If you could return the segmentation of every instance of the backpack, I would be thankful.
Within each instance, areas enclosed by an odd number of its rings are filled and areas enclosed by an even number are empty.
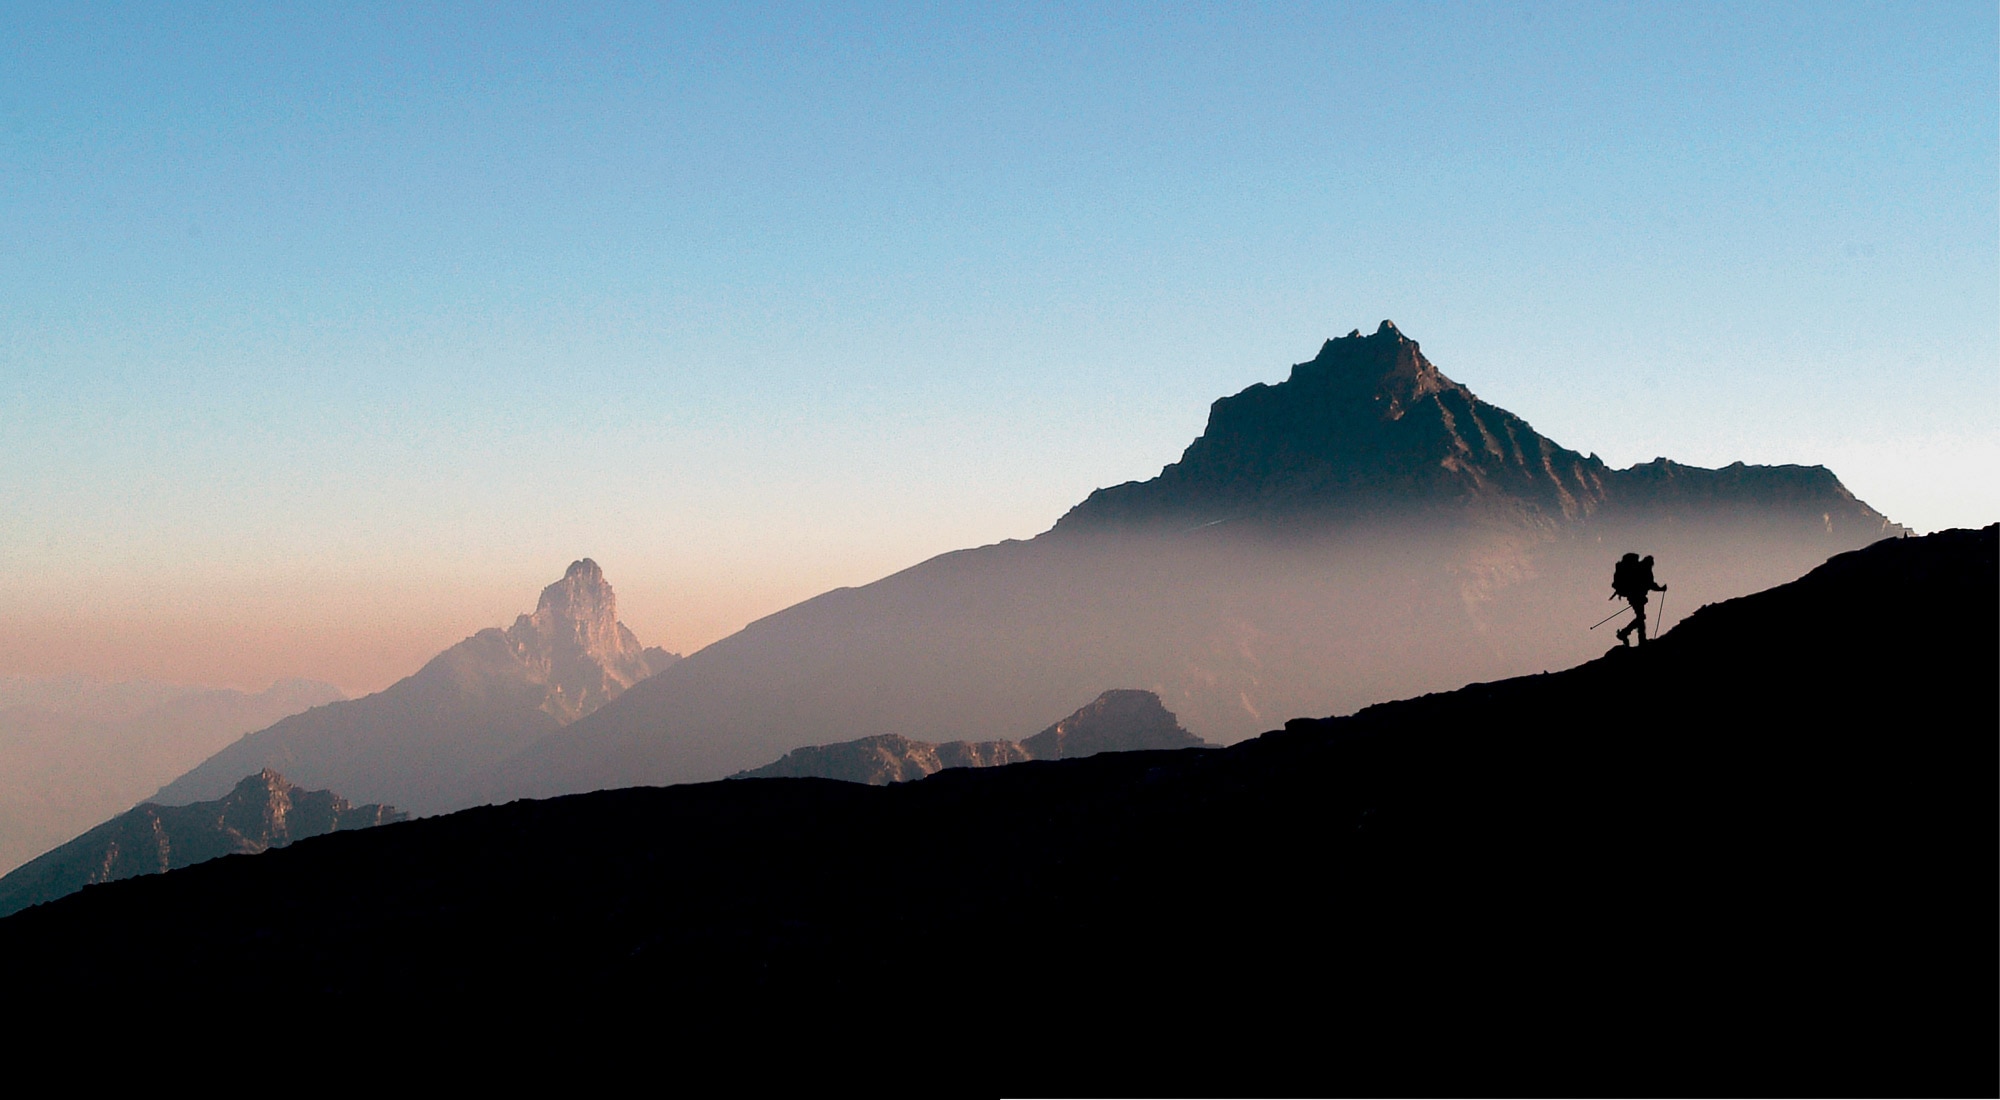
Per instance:
[[[1634,560],[1621,560],[1615,565],[1612,587],[1615,594],[1622,597],[1631,598],[1646,591],[1648,587],[1642,575],[1644,569],[1642,561]]]

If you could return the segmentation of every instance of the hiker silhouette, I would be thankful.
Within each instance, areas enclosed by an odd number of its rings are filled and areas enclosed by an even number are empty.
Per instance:
[[[1630,635],[1636,632],[1640,645],[1647,641],[1646,609],[1651,591],[1667,592],[1666,586],[1657,584],[1653,574],[1654,557],[1648,555],[1642,559],[1635,553],[1626,553],[1615,566],[1612,584],[1614,596],[1626,599],[1635,614],[1634,620],[1615,633],[1622,644],[1630,645]]]

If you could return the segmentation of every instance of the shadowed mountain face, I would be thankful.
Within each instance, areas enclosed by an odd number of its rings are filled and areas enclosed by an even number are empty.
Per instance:
[[[840,743],[796,749],[774,763],[735,775],[730,778],[817,777],[876,785],[912,781],[953,767],[990,767],[1036,760],[1074,759],[1099,753],[1199,747],[1207,744],[1186,731],[1151,691],[1112,690],[1040,733],[1019,743],[1010,741],[929,743],[889,734]]]
[[[1795,578],[1830,555],[1899,531],[1818,466],[1693,468],[1663,460],[1621,471],[1556,444],[1445,376],[1388,323],[1372,335],[1332,340],[1281,384],[1256,386],[1215,404],[1206,433],[1156,479],[1098,491],[1042,536],[943,555],[865,587],[832,591],[748,626],[501,765],[487,794],[497,798],[718,778],[771,761],[806,741],[888,736],[920,741],[944,729],[969,741],[1001,741],[1052,720],[1108,682],[1153,691],[1195,734],[1224,743],[1252,735],[1287,714],[1345,712],[1373,702],[1577,663],[1602,647],[1588,627],[1607,614],[1611,565],[1626,550],[1657,555],[1667,617]]]
[[[1511,506],[1533,514],[1572,519],[1594,512],[1606,499],[1609,470],[1602,462],[1556,445],[1509,412],[1487,404],[1438,370],[1386,320],[1373,336],[1328,340],[1315,359],[1295,366],[1287,382],[1257,385],[1213,405],[1207,431],[1155,479],[1098,490],[1063,519],[1058,530],[1133,523],[1186,526],[1251,519],[1295,519],[1468,505]]]
[[[886,787],[793,778],[626,790],[490,807],[96,889],[0,922],[0,982],[23,1004],[104,1004],[161,988],[224,1001],[300,986],[333,1011],[417,999],[455,1011],[517,1012],[523,1002],[585,1006],[648,1036],[647,1057],[756,1065],[764,1076],[812,1075],[920,1019],[952,1021],[953,1034],[992,1035],[1056,1009],[1091,1026],[1092,1042],[898,1046],[901,1079],[993,1092],[1282,1091],[1582,1092],[1616,1080],[1667,1093],[1730,1087],[1755,1092],[1992,1094],[1996,1088],[1994,818],[2000,692],[2000,527],[1893,540],[1836,557],[1798,582],[1699,610],[1657,641],[1572,668],[1372,707],[1350,717],[1300,720],[1232,748],[1130,753],[944,773]]]
[[[1385,320],[1373,335],[1327,340],[1315,359],[1295,366],[1287,382],[1257,385],[1214,404],[1206,432],[1155,479],[1098,490],[1062,519],[1058,532],[1151,525],[1177,528],[1249,521],[1306,530],[1331,518],[1380,518],[1414,513],[1511,521],[1551,531],[1591,518],[1611,520],[1752,518],[1775,527],[1803,525],[1864,542],[1895,532],[1882,515],[1856,501],[1825,468],[1803,466],[1698,468],[1662,460],[1618,471],[1542,436],[1518,416],[1484,402],[1428,362],[1418,346]]]
[[[633,684],[680,659],[660,649],[644,649],[616,617],[615,596],[597,564],[585,558],[571,565],[562,579],[544,589],[535,614],[520,616],[509,630],[486,629],[438,655],[415,674],[372,696],[315,708],[243,738],[160,790],[155,800],[172,805],[217,797],[245,774],[272,767],[302,782],[428,813],[477,803],[478,776],[511,754],[614,699]]]
[[[300,789],[269,769],[243,779],[222,799],[174,807],[145,802],[0,878],[0,916],[68,895],[91,885],[164,872],[232,854],[255,854],[313,836],[404,820],[408,816],[384,805],[355,806],[330,791]]]
[[[1037,760],[1075,759],[1106,752],[1174,749],[1205,746],[1205,742],[1186,731],[1155,693],[1138,690],[1110,690],[1066,718],[1022,742],[1022,747]]]

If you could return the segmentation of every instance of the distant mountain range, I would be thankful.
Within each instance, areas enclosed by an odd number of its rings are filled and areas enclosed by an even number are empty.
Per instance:
[[[1797,582],[1701,608],[1658,640],[1566,668],[1370,707],[1345,718],[1299,718],[1230,748],[1124,753],[941,773],[887,786],[782,778],[625,790],[491,806],[97,888],[0,921],[0,986],[69,1036],[88,1013],[173,991],[177,1005],[258,1003],[275,989],[308,990],[320,1011],[374,1036],[382,1005],[419,1003],[450,1022],[519,1023],[523,1005],[560,1005],[665,1066],[718,1065],[769,1082],[823,1088],[830,1066],[885,1063],[881,1079],[926,1090],[1028,1093],[1442,1093],[1627,1091],[1966,1095],[1996,1092],[1995,728],[2000,721],[2000,527],[1882,541],[1832,558]],[[1082,1037],[1048,1038],[1051,1013]]]
[[[836,744],[798,748],[772,764],[739,773],[731,778],[817,777],[877,785],[911,781],[954,767],[991,767],[1037,760],[1075,759],[1104,752],[1138,751],[1204,747],[1208,744],[1185,730],[1151,691],[1112,690],[1040,733],[1019,742],[1007,741],[930,743],[892,735],[879,735]]]
[[[102,682],[74,676],[42,679],[15,678],[0,683],[0,874],[122,811],[236,739],[311,707],[345,698],[335,685],[304,680],[281,681],[259,693],[150,682]]]
[[[1206,432],[1157,478],[1096,491],[1042,536],[943,555],[859,589],[837,589],[749,625],[498,765],[494,798],[720,778],[810,743],[880,736],[999,741],[1046,722],[1110,683],[1154,691],[1199,735],[1226,743],[1253,734],[1282,714],[1340,712],[1382,700],[1573,663],[1594,651],[1613,561],[1626,549],[1656,554],[1671,613],[1792,579],[1830,555],[1903,530],[1850,494],[1827,469],[1808,466],[1694,468],[1663,459],[1622,470],[1553,442],[1444,375],[1390,323],[1333,340],[1278,385],[1259,384],[1214,404]]]
[[[643,646],[616,617],[615,594],[596,562],[586,558],[571,564],[562,579],[543,589],[534,615],[520,615],[511,627],[485,629],[438,655],[414,674],[371,696],[317,707],[242,738],[159,790],[154,800],[171,806],[219,797],[245,775],[272,768],[304,784],[327,787],[366,801],[391,803],[421,814],[453,809],[482,801],[486,770],[571,721],[594,712],[638,682],[679,661],[679,655]]]
[[[1372,702],[1573,663],[1593,651],[1613,561],[1628,548],[1654,554],[1671,593],[1655,609],[1680,611],[1792,579],[1830,555],[1902,531],[1817,466],[1694,468],[1663,459],[1622,470],[1553,442],[1443,374],[1389,322],[1328,342],[1285,380],[1215,402],[1206,432],[1156,478],[1096,491],[1040,537],[946,554],[859,589],[837,589],[763,619],[683,660],[642,646],[616,619],[611,590],[594,562],[580,561],[509,629],[481,631],[382,693],[301,713],[237,743],[158,792],[166,804],[216,797],[241,775],[269,767],[306,782],[428,813],[510,798],[723,778],[810,745],[869,740],[885,774],[929,768],[929,744],[996,745],[1052,721],[1113,683],[1152,693],[1201,736],[1226,743],[1255,733],[1281,714],[1343,712]]]
[[[329,790],[303,790],[269,769],[242,779],[222,799],[172,807],[146,802],[0,877],[0,917],[76,892],[86,886],[161,873],[233,854],[254,854],[314,836],[405,820],[407,815],[382,805],[355,806]]]

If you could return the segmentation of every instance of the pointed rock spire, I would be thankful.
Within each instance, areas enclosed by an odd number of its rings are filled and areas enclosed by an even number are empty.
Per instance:
[[[615,594],[597,563],[587,557],[571,563],[561,580],[544,588],[533,616],[521,615],[506,633],[517,657],[535,676],[553,689],[543,709],[565,722],[586,715],[658,669],[656,656],[673,656],[645,650],[630,630],[617,620]]]

